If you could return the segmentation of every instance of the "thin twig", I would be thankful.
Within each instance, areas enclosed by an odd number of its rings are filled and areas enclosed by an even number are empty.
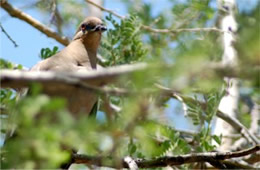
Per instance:
[[[50,22],[48,26],[51,24],[55,24],[58,30],[58,33],[61,34],[62,32],[62,22],[63,24],[62,16],[61,18],[57,5],[58,7],[57,3],[57,0],[52,0],[51,5],[51,11]]]
[[[85,0],[86,2],[98,8],[103,11],[107,12],[121,19],[124,19],[125,17],[120,15],[109,9],[107,9],[101,6],[90,0]]]
[[[56,0],[52,0],[51,5],[51,13],[50,20],[50,24],[53,24],[55,20],[55,16],[57,11],[57,1]]]
[[[194,153],[190,154],[175,156],[170,156],[162,157],[151,159],[133,159],[139,168],[150,168],[163,167],[176,165],[180,165],[190,163],[200,162],[204,162],[221,161],[228,159],[240,157],[255,153],[260,150],[260,145],[253,146],[255,147],[235,152],[216,152]],[[121,165],[117,163],[111,163],[111,161],[105,161],[107,160],[111,160],[111,157],[97,157],[80,154],[74,154],[73,157],[73,163],[80,164],[92,165],[110,167],[114,168],[118,168],[118,166],[126,168],[129,168],[129,165],[125,163],[124,159],[121,159]]]
[[[171,29],[159,29],[151,28],[150,26],[142,25],[141,24],[141,28],[144,30],[155,33],[168,33],[175,34],[183,32],[213,32],[218,32],[223,33],[223,31],[217,28],[189,28]],[[91,0],[84,0],[88,3],[98,8],[103,11],[107,12],[121,19],[125,19],[125,16],[120,15],[116,13],[112,10],[105,8],[104,7],[97,4]]]
[[[255,135],[250,132],[245,126],[236,119],[218,110],[217,115],[220,118],[224,120],[231,125],[234,129],[242,134],[250,143],[259,144],[260,144],[260,142]]]
[[[228,123],[237,131],[251,143],[254,144],[258,144],[260,143],[256,136],[250,132],[247,128],[236,119],[220,111],[218,111],[217,114],[218,117],[222,119]],[[175,94],[177,94],[183,99],[179,102],[183,102],[185,103],[190,102],[194,103],[194,102],[198,103],[199,102],[204,108],[205,103],[198,101],[190,97],[184,96],[181,95],[177,93],[173,90],[169,89],[171,88],[163,87],[161,84],[160,86],[156,85],[156,87],[164,91],[164,92],[170,94],[168,95],[178,100],[180,99],[178,98],[177,98]]]
[[[17,18],[26,22],[34,27],[49,37],[53,38],[65,46],[69,44],[70,40],[64,36],[63,37],[61,36],[57,33],[47,27],[39,22],[39,21],[35,19],[29,15],[18,9],[13,7],[12,5],[7,2],[7,0],[1,0],[0,3],[2,8],[7,12],[13,17]]]
[[[12,39],[10,35],[6,32],[1,23],[0,22],[0,26],[2,31],[7,37],[14,45],[16,47],[18,47],[18,44]]]
[[[219,29],[214,27],[212,28],[188,28],[172,29],[158,29],[152,28],[148,26],[142,25],[141,28],[147,31],[153,32],[156,33],[170,33],[175,34],[183,32],[218,32],[223,33],[223,31]]]
[[[179,129],[175,129],[174,127],[174,130],[180,132],[181,134],[190,135],[188,136],[193,136],[198,135],[199,132],[195,131],[187,130]],[[241,134],[232,134],[228,135],[222,136],[222,138],[240,138],[241,136]],[[260,136],[256,136],[259,137],[260,137]]]

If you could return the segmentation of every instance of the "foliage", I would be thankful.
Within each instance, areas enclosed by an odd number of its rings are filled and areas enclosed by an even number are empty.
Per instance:
[[[131,16],[123,20],[121,20],[121,24],[117,23],[115,19],[113,19],[112,15],[106,16],[107,22],[111,22],[114,28],[108,30],[107,32],[107,36],[104,40],[102,44],[103,50],[102,52],[107,60],[106,66],[116,65],[128,63],[132,63],[140,61],[143,59],[146,53],[146,49],[141,40],[140,33],[140,26],[141,26],[137,16]]]
[[[126,78],[122,78],[119,83],[110,87],[115,87],[119,86],[137,93],[126,97],[107,95],[110,101],[122,109],[111,117],[102,110],[97,111],[97,118],[87,117],[82,112],[78,119],[72,116],[66,108],[67,101],[62,98],[51,98],[41,93],[41,86],[33,83],[30,88],[30,94],[23,96],[13,90],[7,89],[1,89],[0,93],[2,114],[1,118],[7,125],[1,127],[1,132],[7,133],[16,126],[15,135],[7,140],[1,150],[1,168],[20,168],[24,169],[59,168],[60,164],[68,161],[71,149],[79,149],[88,155],[95,156],[111,156],[114,160],[129,155],[136,158],[153,158],[161,156],[184,154],[195,152],[213,151],[216,147],[214,143],[221,144],[221,136],[212,135],[211,130],[214,125],[214,121],[220,100],[224,94],[223,88],[224,84],[223,79],[212,70],[205,70],[204,66],[209,62],[219,62],[223,52],[219,33],[191,32],[176,34],[158,34],[141,29],[142,24],[156,28],[169,28],[173,29],[215,26],[217,23],[215,15],[217,10],[209,0],[188,0],[186,1],[170,1],[167,9],[154,14],[152,3],[139,1],[123,1],[130,15],[120,21],[110,14],[105,17],[107,24],[110,28],[102,39],[100,53],[107,61],[102,65],[106,67],[116,65],[136,63],[145,61],[151,65],[151,69],[138,72]],[[259,36],[255,36],[259,31],[257,26],[259,18],[259,5],[249,13],[242,13],[238,19],[244,27],[238,32],[239,42],[237,46],[238,52],[246,68],[259,65]],[[177,124],[173,124],[172,118],[166,114],[166,107],[174,107],[172,113],[176,118],[179,114],[183,114],[183,110],[178,110],[181,103],[175,100],[173,106],[166,106],[171,97],[166,95],[154,86],[155,81],[177,91],[185,96],[190,96],[197,102],[189,101],[185,103],[188,107],[188,117],[185,118],[192,127],[197,130],[195,134],[182,133]],[[73,18],[83,18],[76,9],[82,9],[82,2],[60,0],[58,4],[62,6],[61,13],[65,22],[62,28],[66,33],[66,23],[70,23]],[[259,77],[252,80],[243,81],[243,86],[250,91],[249,95],[259,100],[259,81]],[[46,59],[59,51],[56,46],[52,48],[42,48],[40,52],[40,59]],[[51,1],[38,0],[35,7],[46,15],[50,8]],[[16,67],[10,62],[0,59],[0,68],[16,69]],[[186,169],[192,169],[194,165],[183,165],[177,168]]]
[[[188,103],[188,116],[191,117],[194,125],[199,125],[200,127],[200,131],[195,137],[195,139],[201,144],[198,146],[196,146],[196,150],[200,152],[208,151],[212,151],[216,147],[212,142],[213,140],[220,145],[221,143],[221,138],[220,136],[212,135],[214,136],[211,135],[212,123],[213,117],[216,115],[221,98],[225,95],[224,91],[220,92],[212,92],[203,95],[203,98],[205,105],[204,109],[201,104],[197,104],[201,102],[197,99],[196,95],[195,97],[198,101],[198,103],[191,103],[193,102]]]
[[[58,52],[58,47],[56,46],[54,46],[52,50],[49,48],[42,48],[40,52],[40,57],[41,59],[45,59],[50,57]]]
[[[22,69],[23,67],[23,66],[19,64],[17,65],[14,64],[10,62],[5,60],[5,59],[0,58],[0,69]]]

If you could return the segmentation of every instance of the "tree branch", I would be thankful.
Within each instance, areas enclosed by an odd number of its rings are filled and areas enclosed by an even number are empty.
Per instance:
[[[250,143],[259,144],[260,144],[260,142],[255,135],[250,132],[245,126],[236,119],[218,110],[217,115],[220,118],[228,123],[237,131],[243,135],[241,136],[244,136]]]
[[[219,29],[214,27],[212,28],[188,28],[172,29],[158,29],[152,28],[148,26],[142,25],[141,28],[147,31],[153,32],[156,33],[170,33],[175,34],[183,32],[218,32],[223,33],[223,31]]]
[[[217,115],[218,117],[222,119],[228,123],[237,131],[251,143],[254,144],[258,144],[260,143],[256,136],[249,131],[244,125],[240,123],[237,119],[230,116],[218,110]],[[182,98],[182,99],[180,102],[188,103],[186,102],[199,103],[203,108],[205,107],[205,103],[201,102],[196,100],[191,97],[184,96],[177,93],[171,89],[164,87],[160,85],[156,84],[156,87],[163,91],[164,91],[164,93],[178,100],[180,99],[176,96],[176,94]]]
[[[10,35],[6,32],[1,23],[0,22],[0,27],[2,31],[7,37],[14,45],[16,47],[18,47],[18,44],[12,39]]]
[[[44,84],[50,88],[60,86],[64,84],[67,85],[79,87],[84,89],[93,91],[99,93],[117,95],[121,95],[138,94],[138,92],[128,91],[120,89],[112,89],[102,88],[96,87],[113,81],[122,75],[147,68],[147,64],[138,64],[134,65],[126,65],[109,68],[104,69],[97,71],[81,72],[75,73],[65,74],[54,72],[28,72],[24,71],[12,70],[2,70],[0,78],[2,87],[19,88],[24,87],[28,87],[29,83],[38,82]],[[255,135],[250,132],[247,128],[236,119],[231,117],[227,115],[222,112],[218,111],[217,116],[229,123],[233,127],[247,139],[250,143],[255,144],[259,144],[259,141]],[[205,103],[197,101],[193,98],[181,95],[170,89],[165,87],[156,85],[157,88],[161,91],[163,95],[167,95],[170,97],[177,98],[175,99],[180,100],[180,96],[182,99],[181,103],[194,102],[199,102],[205,108]],[[144,90],[145,93],[151,93],[151,90]],[[47,85],[51,84],[51,86]]]
[[[190,163],[201,162],[205,162],[220,161],[220,162],[227,159],[235,158],[245,156],[256,152],[260,150],[260,145],[253,146],[255,147],[235,152],[216,152],[194,153],[190,154],[168,157],[170,156],[156,158],[152,159],[133,159],[136,164],[139,168],[149,168],[164,167],[169,166],[180,165]],[[121,165],[114,162],[108,157],[99,157],[89,156],[81,154],[74,154],[73,157],[73,163],[79,164],[83,164],[101,166],[116,168],[120,167],[129,168],[128,163],[126,163],[124,159],[121,159]]]
[[[85,0],[86,2],[98,8],[103,11],[107,12],[121,19],[124,19],[125,17],[118,14],[109,9],[107,9],[90,0]]]
[[[9,4],[7,0],[1,0],[0,5],[1,3],[1,7],[13,17],[17,18],[26,22],[34,27],[49,37],[53,38],[60,43],[66,46],[67,45],[69,44],[70,40],[64,36],[62,37],[57,33],[40,23],[39,21],[33,18],[29,15],[23,12],[16,8],[15,8],[10,4]]]
[[[144,30],[155,33],[167,33],[176,34],[182,32],[214,32],[218,32],[223,33],[223,31],[217,28],[192,28],[174,29],[159,29],[151,28],[150,26],[142,25],[141,24],[141,28]],[[88,3],[100,9],[101,10],[111,14],[121,19],[125,19],[125,16],[120,15],[116,13],[112,10],[105,8],[97,4],[91,0],[84,0]]]
[[[124,162],[127,163],[129,169],[132,170],[138,170],[138,166],[135,161],[136,160],[132,160],[134,159],[129,156],[128,156],[124,158]]]
[[[1,70],[0,79],[2,87],[14,88],[18,88],[27,87],[32,83],[38,82],[39,83],[48,85],[49,84],[54,84],[59,85],[66,84],[84,88],[89,90],[93,90],[97,92],[109,93],[109,92],[117,94],[118,93],[122,93],[124,92],[119,90],[101,89],[97,87],[92,87],[91,85],[100,86],[113,81],[120,76],[128,74],[135,71],[142,70],[148,66],[143,63],[131,65],[123,65],[99,70],[95,71],[86,71],[76,72],[65,74],[61,72],[42,71],[42,72],[38,71],[36,72],[32,71],[28,72],[29,71],[13,70]],[[91,84],[87,85],[84,83]]]
[[[193,136],[198,135],[198,132],[196,131],[187,130],[179,129],[175,129],[174,127],[174,130],[180,132],[181,134],[190,135],[188,136]],[[241,134],[232,134],[228,135],[222,136],[222,138],[233,138],[231,139],[236,138],[241,138]],[[260,137],[259,135],[256,137]]]
[[[251,164],[249,164],[241,163],[235,160],[231,161],[229,160],[226,160],[222,161],[223,165],[225,165],[226,169],[258,169],[257,166],[255,166]]]

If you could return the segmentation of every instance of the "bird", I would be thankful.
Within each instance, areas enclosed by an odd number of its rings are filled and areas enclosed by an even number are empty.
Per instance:
[[[29,71],[51,71],[65,73],[96,70],[97,68],[97,54],[98,48],[100,44],[102,33],[107,30],[107,27],[103,24],[102,20],[96,17],[88,17],[82,22],[81,22],[72,40],[69,45],[59,52],[52,56],[46,59],[41,61],[32,67]],[[77,87],[67,87],[66,85],[62,86],[49,88],[44,86],[42,91],[50,96],[59,96],[67,98],[67,103],[68,109],[72,114],[77,116],[79,112],[86,112],[88,115],[97,101],[97,95],[91,91],[87,91]]]

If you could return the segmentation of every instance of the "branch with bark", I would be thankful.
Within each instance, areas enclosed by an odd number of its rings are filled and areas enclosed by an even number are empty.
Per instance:
[[[103,68],[99,70],[95,71],[81,72],[71,73],[67,74],[54,72],[29,72],[25,70],[21,71],[22,70],[1,70],[1,75],[0,79],[3,87],[18,88],[23,87],[27,87],[29,83],[34,82],[40,82],[44,83],[51,82],[57,82],[71,84],[77,84],[81,81],[88,81],[89,83],[94,82],[100,82],[100,84],[108,82],[113,80],[113,78],[129,73],[147,69],[158,69],[158,67],[153,68],[144,63],[138,63],[140,64],[124,65],[107,68]],[[236,68],[222,67],[216,67],[210,64],[201,70],[209,69],[214,71],[222,77],[227,76],[223,73],[229,70],[233,70],[234,75],[236,75],[240,72],[236,72]],[[135,93],[134,91],[128,90],[129,91],[115,89],[111,91],[103,91],[109,94],[113,93],[116,95],[125,95]],[[172,96],[173,92],[176,96],[177,95],[174,90],[157,84],[155,86],[160,89],[164,93]],[[185,98],[188,102],[193,99]],[[144,92],[152,92],[150,91],[144,90]],[[77,79],[77,83],[74,80]],[[70,81],[67,79],[71,79]]]
[[[60,43],[66,46],[67,45],[69,44],[70,40],[64,36],[61,36],[57,33],[44,25],[40,22],[29,15],[18,9],[13,7],[7,0],[1,0],[0,4],[3,9],[7,12],[13,17],[17,18],[24,21],[40,31],[44,34],[48,36],[49,37],[53,38]]]
[[[40,72],[40,71],[35,72],[31,71],[9,70],[1,70],[0,79],[2,87],[15,88],[19,88],[28,87],[32,83],[38,82],[44,85],[52,84],[59,85],[65,84],[73,86],[78,86],[83,88],[83,89],[96,91],[97,92],[102,92],[102,90],[97,87],[91,87],[91,85],[100,86],[112,82],[117,78],[121,76],[126,75],[139,70],[142,70],[148,66],[143,63],[132,65],[125,65],[117,66],[109,68],[97,70],[98,71],[82,71],[70,73],[54,72],[48,71],[44,71]],[[104,89],[103,93],[110,93],[109,89],[108,91]],[[112,93],[120,93],[117,91],[111,92]]]
[[[229,163],[229,164],[233,163],[233,167],[235,166],[233,161],[223,162],[223,161],[228,159],[242,157],[250,154],[255,153],[260,150],[260,145],[253,146],[255,147],[235,152],[214,152],[196,153],[174,156],[168,156],[151,159],[135,159],[131,158],[131,161],[135,164],[140,168],[156,168],[161,167],[181,165],[189,163],[206,162],[210,163],[213,165],[217,166],[216,162],[219,164],[218,167],[221,165],[222,168],[229,168],[229,166],[225,165]],[[90,156],[82,154],[73,154],[73,159],[72,163],[81,164],[101,166],[115,168],[129,168],[129,162],[124,161],[127,159],[123,158],[118,160],[121,160],[121,162],[113,162],[111,158],[112,157],[98,157]],[[248,168],[248,166],[244,166],[237,164],[235,165],[239,168]]]

